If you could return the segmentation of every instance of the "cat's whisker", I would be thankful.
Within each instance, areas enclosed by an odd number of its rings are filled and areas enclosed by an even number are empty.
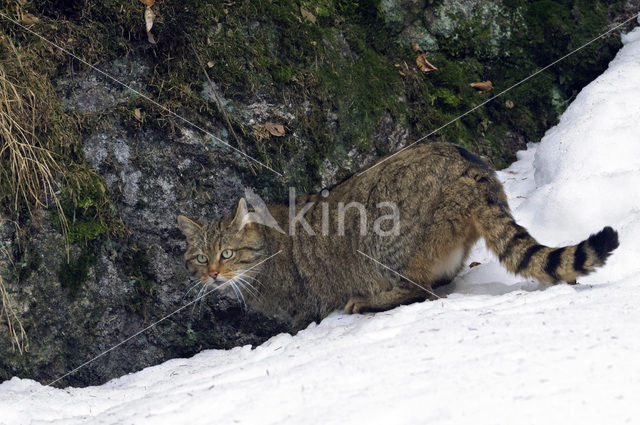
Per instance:
[[[242,303],[245,309],[246,309],[246,302],[241,290],[236,284],[233,279],[229,281],[228,281],[236,293],[237,294],[242,298]]]
[[[203,283],[199,280],[183,295],[183,299],[184,298],[194,289],[199,285]]]
[[[250,269],[241,269],[237,270],[237,272],[238,275],[244,275],[251,276],[251,273],[258,273],[258,271]]]
[[[258,273],[258,271],[257,271],[249,269],[247,270],[239,270],[238,273],[240,274],[236,275],[244,278],[245,277],[251,281],[253,284],[253,282],[257,282],[260,286],[264,287],[264,284],[254,276],[257,276],[249,273]]]
[[[249,280],[250,278],[251,283],[257,283],[259,286],[264,287],[264,284],[258,279],[252,276],[248,276]]]
[[[194,302],[192,306],[191,313],[191,317],[193,318],[195,311],[195,309],[198,303],[199,299],[197,293]]]
[[[245,290],[248,294],[257,299],[258,299],[259,295],[249,288],[243,283],[239,281],[236,282],[236,283],[240,289]]]
[[[259,298],[259,291],[250,283],[242,278],[238,276],[237,276],[233,279],[238,279],[238,283],[243,287],[253,296],[257,299]]]
[[[214,288],[214,289],[210,291],[208,290],[213,282],[213,279],[209,278],[205,283],[203,286],[203,289],[197,301],[197,304],[199,304],[198,311],[198,317],[199,315],[200,317],[202,308],[205,303],[203,301],[206,296],[207,295],[211,292],[219,288]]]
[[[200,314],[201,308],[201,304],[203,296],[206,290],[209,285],[209,281],[207,281],[202,284],[202,286],[195,297],[195,301],[193,305],[191,313],[193,317],[193,314],[197,305],[200,304],[199,314]]]
[[[245,298],[243,295],[242,290],[242,288],[236,285],[238,288],[239,293],[242,299],[242,302],[245,309],[246,311],[247,306]],[[235,283],[237,283],[236,281]]]
[[[233,283],[230,284],[232,285],[230,285],[235,294],[237,301],[240,302],[240,300],[241,302],[238,290],[239,291]],[[231,282],[230,280],[229,282]]]
[[[259,272],[251,269],[246,269],[248,270],[238,270],[237,273],[234,278],[243,278],[248,280],[251,282],[253,282],[257,280],[254,274],[250,274],[253,273],[257,273]],[[258,281],[261,286],[262,286],[262,283]]]
[[[197,295],[198,301],[201,301],[203,295],[207,289],[209,285],[209,283],[208,281],[204,283],[203,284]]]

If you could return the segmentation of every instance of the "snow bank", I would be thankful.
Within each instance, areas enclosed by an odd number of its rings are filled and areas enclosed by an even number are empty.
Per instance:
[[[621,423],[638,421],[640,414],[640,337],[640,260],[640,72],[640,28],[623,37],[625,45],[605,73],[581,92],[556,126],[547,133],[540,145],[519,153],[519,161],[500,174],[516,216],[540,241],[552,245],[575,243],[608,224],[620,231],[621,245],[606,267],[577,286],[560,285],[547,288],[508,274],[480,243],[469,260],[483,263],[458,277],[454,292],[445,300],[415,304],[375,315],[351,316],[336,314],[294,336],[280,334],[256,349],[208,350],[190,359],[176,359],[115,380],[96,388],[56,390],[18,377],[0,385],[0,424],[48,423],[61,424],[99,423],[200,424],[237,423],[276,424],[338,423],[433,424]]]

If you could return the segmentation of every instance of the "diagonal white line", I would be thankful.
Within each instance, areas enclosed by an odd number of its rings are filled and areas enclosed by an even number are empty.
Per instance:
[[[93,65],[66,49],[49,40],[13,19],[0,11],[0,15],[24,30],[37,37],[99,73],[104,76],[130,90],[149,102],[189,125],[208,135],[216,141],[228,147],[242,155],[246,158],[266,168],[281,177],[284,177],[283,174],[277,171],[255,158],[247,154],[241,150],[229,144],[213,134],[161,104],[144,94]]]
[[[144,328],[115,345],[61,376],[47,384],[46,386],[50,386],[64,378],[74,373],[101,357],[155,326],[165,320],[201,299],[207,296],[207,295],[220,289],[231,283],[233,278],[198,297],[174,311]],[[245,273],[269,260],[282,252],[281,250],[265,259],[246,270],[239,275],[244,275]]]
[[[430,294],[439,299],[441,298],[436,294],[432,291],[417,283],[405,276],[394,270],[372,257],[359,250],[357,250],[357,252],[368,258],[381,266],[397,275],[406,280]]]
[[[407,146],[392,154],[368,168],[357,174],[361,175],[390,159],[396,155],[436,133],[453,123],[504,94],[558,63],[601,38],[616,30],[634,19],[639,18],[640,12],[620,24],[605,32],[572,51],[567,54],[535,72],[527,77],[476,106],[438,128]]]

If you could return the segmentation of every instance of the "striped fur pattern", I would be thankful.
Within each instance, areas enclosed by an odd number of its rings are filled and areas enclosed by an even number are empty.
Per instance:
[[[193,278],[213,285],[237,281],[253,291],[255,296],[245,297],[248,307],[290,320],[294,329],[300,329],[342,307],[349,313],[386,310],[402,304],[433,298],[431,288],[450,281],[462,267],[471,247],[480,238],[484,238],[506,268],[512,272],[544,282],[574,282],[604,264],[611,252],[618,247],[618,235],[610,226],[574,245],[556,248],[540,245],[512,216],[501,184],[489,164],[461,147],[442,143],[430,143],[412,147],[386,159],[372,170],[356,175],[331,189],[327,197],[317,194],[298,196],[295,211],[300,211],[310,203],[304,217],[314,232],[312,236],[298,226],[295,232],[282,233],[270,227],[256,224],[243,224],[248,213],[245,201],[240,201],[235,213],[209,223],[197,223],[180,216],[179,224],[189,243],[184,259]],[[399,232],[382,235],[374,231],[374,219],[382,214],[380,204],[393,202],[400,211]],[[356,210],[349,211],[343,223],[337,223],[335,214],[341,204],[359,202],[367,212],[367,230],[362,233],[360,215]],[[271,215],[286,230],[291,212],[288,204],[273,204],[268,206]],[[331,211],[328,235],[322,227],[323,211]],[[363,252],[385,265],[387,270],[357,252]],[[263,264],[258,262],[277,253],[281,253]],[[250,270],[250,278],[244,277],[244,270]],[[390,269],[409,279],[402,279]],[[340,224],[345,230],[339,235]]]
[[[617,232],[608,226],[575,245],[554,248],[545,246],[537,242],[526,229],[516,223],[507,209],[494,205],[489,209],[479,214],[478,226],[490,249],[496,253],[501,263],[511,272],[547,283],[554,283],[565,282],[575,284],[578,278],[593,272],[598,267],[603,266],[610,255],[619,245]]]

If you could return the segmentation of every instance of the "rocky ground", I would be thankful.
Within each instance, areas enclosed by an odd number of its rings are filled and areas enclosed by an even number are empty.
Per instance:
[[[1,12],[91,62],[129,88],[88,68],[6,19],[0,17],[0,60],[18,86],[28,86],[20,65],[52,88],[46,97],[56,104],[36,128],[35,136],[58,143],[53,149],[69,170],[83,170],[84,183],[72,190],[61,173],[58,190],[70,228],[63,236],[56,208],[14,208],[4,192],[0,198],[0,275],[7,295],[0,321],[0,380],[16,376],[48,382],[192,300],[181,257],[186,244],[175,225],[175,215],[215,217],[228,213],[247,186],[273,202],[284,199],[288,185],[308,193],[337,183],[379,156],[396,151],[637,12],[638,2],[599,2],[444,0],[440,1],[202,2],[155,2],[154,45],[149,43],[144,27],[142,2],[83,1],[72,6],[60,1],[15,1],[3,6]],[[498,168],[507,164],[528,141],[537,141],[579,89],[603,71],[621,44],[616,34],[434,135],[433,139],[454,141],[490,158]],[[233,300],[211,297],[194,309],[184,310],[60,383],[78,386],[90,385],[176,357],[186,357],[205,349],[260,343],[289,325],[245,311]],[[7,326],[10,319],[24,328],[29,351],[20,352]],[[215,138],[245,151],[282,173],[282,177],[247,160]],[[142,92],[211,133],[207,134],[144,99]],[[471,88],[468,83],[492,79],[495,90],[484,94]],[[423,53],[439,70],[423,73],[416,60]],[[71,129],[62,137],[58,127]]]

